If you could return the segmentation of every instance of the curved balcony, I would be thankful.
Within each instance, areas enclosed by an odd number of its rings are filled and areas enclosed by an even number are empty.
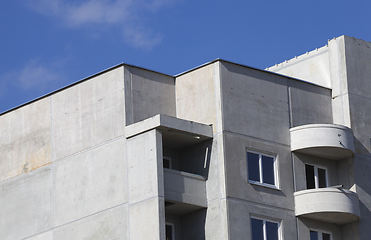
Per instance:
[[[317,189],[304,190],[294,193],[295,203],[295,212],[296,216],[304,217],[322,221],[327,222],[338,224],[344,224],[359,220],[360,218],[359,202],[358,195],[351,191],[343,189],[333,188],[321,188]]]
[[[311,124],[295,127],[290,129],[291,143],[291,151],[303,153],[315,156],[334,160],[338,160],[353,156],[354,156],[354,138],[352,130],[347,127],[341,125],[331,124]]]

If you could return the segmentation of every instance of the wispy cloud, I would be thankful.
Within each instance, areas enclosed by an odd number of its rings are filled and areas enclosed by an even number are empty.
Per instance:
[[[150,12],[157,11],[165,6],[169,5],[175,0],[91,0],[79,1],[57,0],[29,0],[29,6],[33,9],[42,14],[58,18],[62,20],[67,27],[82,27],[86,25],[97,24],[104,24],[121,25],[123,30],[123,36],[126,42],[135,47],[139,47],[149,49],[158,44],[162,41],[162,35],[158,33],[154,33],[150,28],[146,27],[141,19]]]
[[[22,68],[16,70],[10,71],[0,76],[0,85],[2,89],[5,89],[11,85],[21,90],[28,90],[33,89],[42,91],[43,90],[50,88],[50,85],[53,85],[59,81],[63,81],[63,76],[57,71],[50,67],[43,65],[37,60],[31,60]]]

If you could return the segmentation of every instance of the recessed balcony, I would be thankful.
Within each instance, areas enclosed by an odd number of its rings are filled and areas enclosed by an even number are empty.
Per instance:
[[[166,206],[166,211],[173,214],[181,215],[203,208],[207,207],[206,192],[206,179],[202,176],[186,172],[169,169],[164,168],[164,178],[165,200],[169,203],[173,203]]]
[[[344,224],[360,220],[359,200],[357,194],[351,191],[343,189],[333,188],[320,188],[316,189],[305,190],[294,193],[295,203],[295,213],[297,217],[303,217],[338,224]]]
[[[341,125],[331,124],[311,124],[295,127],[290,129],[291,143],[291,151],[307,154],[327,159],[338,160],[353,156],[354,156],[354,138],[352,130],[347,127]]]

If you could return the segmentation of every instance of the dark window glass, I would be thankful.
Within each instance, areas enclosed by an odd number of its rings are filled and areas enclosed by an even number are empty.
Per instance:
[[[314,166],[309,165],[305,165],[306,171],[306,175],[307,189],[313,189],[315,188],[315,184],[314,175],[315,177],[314,170]]]
[[[271,184],[273,185],[275,184],[274,173],[274,159],[271,157],[266,156],[262,156],[262,159],[263,183]]]
[[[266,234],[267,240],[278,240],[278,223],[266,222]]]
[[[319,184],[319,188],[323,188],[327,187],[326,180],[326,170],[324,169],[318,168],[318,174]]]
[[[263,221],[261,220],[255,219],[251,219],[252,238],[252,240],[264,240],[263,237]]]
[[[318,240],[318,233],[315,231],[310,231],[310,240]]]
[[[330,234],[324,233],[322,233],[322,240],[330,240],[331,238],[330,239]]]
[[[259,155],[257,154],[252,153],[248,152],[247,154],[248,164],[248,170],[249,180],[251,180],[255,181],[260,182],[259,164]]]
[[[166,240],[174,240],[173,237],[173,226],[171,225],[166,225]]]
[[[168,159],[164,158],[163,161],[163,168],[166,168],[170,169],[170,159]]]

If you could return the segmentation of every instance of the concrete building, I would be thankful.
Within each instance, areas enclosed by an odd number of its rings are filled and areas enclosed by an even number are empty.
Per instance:
[[[371,43],[345,36],[329,40],[326,46],[264,70],[257,69],[221,60],[216,60],[175,76],[171,76],[124,64],[119,65],[28,103],[0,114],[0,239],[54,240],[81,239],[221,240],[253,239],[279,240],[365,240],[371,237],[371,153]]]

